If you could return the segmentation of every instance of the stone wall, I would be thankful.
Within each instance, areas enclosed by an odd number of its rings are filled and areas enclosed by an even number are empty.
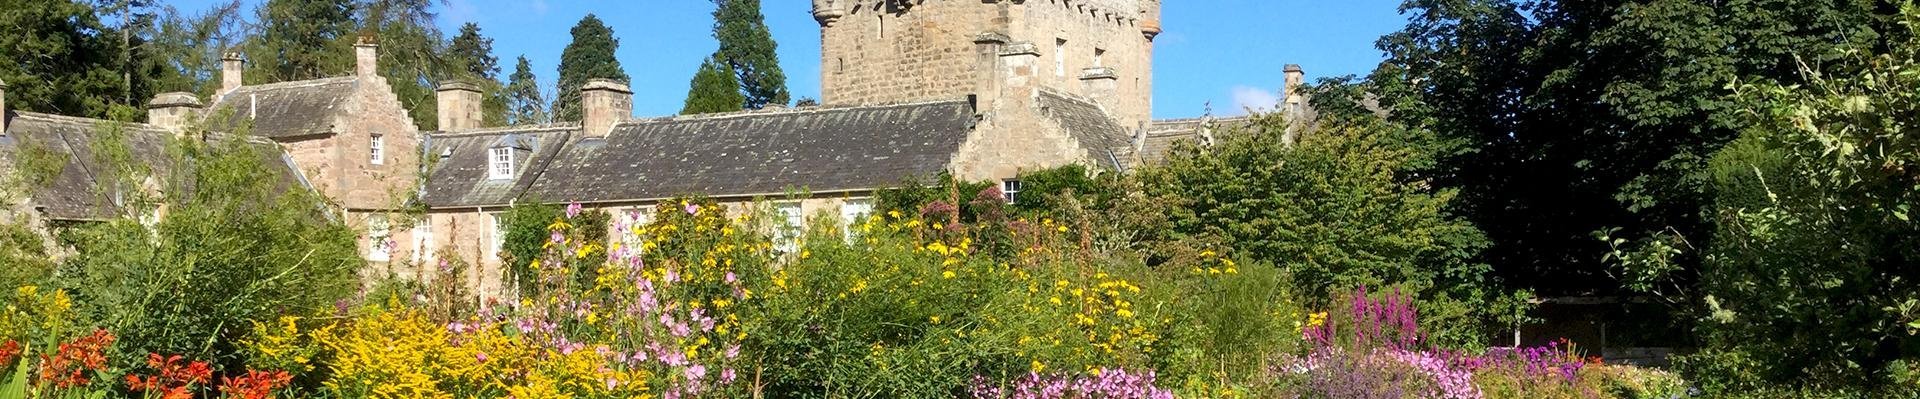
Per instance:
[[[955,98],[979,92],[980,74],[993,72],[975,56],[973,41],[983,33],[1000,33],[1014,42],[1032,42],[1041,54],[1040,85],[1094,99],[1130,129],[1151,120],[1152,34],[1158,34],[1158,0],[936,0],[914,1],[860,0],[815,0],[815,16],[822,26],[822,102],[831,105],[881,104],[938,98]],[[1081,79],[1096,70],[1113,76],[1111,81],[1086,82]],[[1111,83],[1111,91],[1089,90],[1088,83]]]
[[[439,257],[451,257],[451,261],[461,262],[468,267],[463,281],[468,290],[482,300],[511,298],[513,293],[505,284],[505,267],[494,244],[496,229],[494,218],[504,207],[435,210],[424,216],[429,226],[426,231],[433,241],[427,246],[433,249],[418,262],[412,262],[413,232],[396,227],[392,231],[400,249],[393,251],[392,262],[372,264],[368,277],[388,275],[405,279],[429,279],[434,273],[426,267],[437,267]],[[769,200],[757,202],[750,198],[722,198],[717,200],[734,215],[755,211],[755,206],[798,201],[808,224],[826,217],[838,221],[843,204],[854,198],[870,200],[871,192],[819,194],[795,200]],[[657,205],[649,200],[630,203],[586,205],[589,210],[603,210],[610,213],[614,222],[608,226],[610,240],[617,240],[624,235],[616,230],[623,219],[629,223],[650,221]]]

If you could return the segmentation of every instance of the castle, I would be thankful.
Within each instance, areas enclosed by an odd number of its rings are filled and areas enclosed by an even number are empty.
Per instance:
[[[813,0],[822,39],[821,106],[637,119],[632,116],[632,92],[620,82],[596,80],[581,87],[582,122],[482,128],[482,94],[476,85],[448,81],[438,88],[439,131],[419,131],[384,79],[374,73],[379,47],[368,40],[355,45],[357,68],[352,76],[247,86],[238,80],[245,63],[235,54],[223,62],[221,90],[206,106],[189,93],[163,93],[148,105],[148,122],[130,125],[136,156],[159,156],[163,139],[202,115],[221,111],[250,126],[253,141],[279,146],[291,179],[332,199],[346,223],[362,230],[368,274],[414,275],[412,267],[452,256],[474,266],[468,285],[484,296],[507,295],[501,281],[502,211],[521,201],[573,202],[608,211],[628,224],[646,222],[656,202],[693,193],[738,206],[766,198],[794,226],[810,215],[836,215],[846,221],[873,210],[873,191],[899,183],[905,177],[949,173],[963,179],[999,181],[1009,195],[1017,195],[1019,172],[1071,164],[1117,173],[1160,158],[1173,141],[1205,138],[1212,120],[1151,120],[1153,38],[1160,33],[1160,0]],[[86,142],[100,121],[26,112],[5,112],[0,121],[0,163],[14,166],[22,143],[38,144],[70,156],[59,176],[20,205],[29,220],[98,220],[113,216],[112,205],[93,193],[99,179],[89,173]],[[1287,110],[1299,108],[1300,68],[1287,67]],[[408,205],[427,209],[416,224],[401,226],[389,217]],[[0,84],[0,110],[4,110],[4,84]]]

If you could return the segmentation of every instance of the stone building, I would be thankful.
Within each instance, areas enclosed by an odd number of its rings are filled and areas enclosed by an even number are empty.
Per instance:
[[[815,0],[813,11],[822,36],[822,106],[636,119],[632,114],[632,92],[622,82],[592,81],[582,87],[583,122],[483,128],[482,91],[472,83],[442,82],[437,95],[440,132],[419,132],[385,80],[374,73],[378,47],[367,40],[355,45],[357,68],[351,76],[256,85],[241,84],[242,60],[233,55],[223,64],[221,90],[205,107],[190,93],[163,94],[150,103],[149,122],[128,128],[154,143],[191,121],[217,115],[215,131],[236,132],[249,125],[251,139],[282,148],[289,179],[329,197],[346,222],[362,231],[368,276],[425,277],[443,259],[471,264],[467,285],[483,297],[508,297],[500,254],[504,233],[499,214],[521,201],[574,202],[607,211],[629,223],[644,222],[657,202],[682,195],[702,195],[736,206],[764,199],[793,225],[821,215],[847,220],[873,210],[872,193],[908,178],[949,173],[961,179],[999,181],[1006,192],[1017,192],[1021,172],[1072,164],[1117,173],[1160,158],[1175,141],[1210,142],[1213,132],[1241,119],[1152,120],[1152,47],[1159,28],[1159,0]],[[0,121],[0,162],[11,162],[17,140],[71,143],[101,121],[16,112]],[[80,172],[28,199],[29,217],[82,220],[93,217],[92,178]],[[64,149],[74,163],[87,163],[86,148],[68,145]],[[1288,91],[1300,82],[1299,68],[1288,66]],[[1287,110],[1296,110],[1304,101],[1289,92]],[[424,217],[402,217],[402,209],[426,209]]]

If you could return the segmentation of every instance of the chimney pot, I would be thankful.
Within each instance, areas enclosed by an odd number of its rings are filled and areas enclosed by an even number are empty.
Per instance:
[[[440,131],[454,131],[478,128],[483,125],[482,94],[479,86],[466,82],[456,80],[446,82],[440,85],[436,92],[438,124]]]
[[[232,91],[242,86],[243,82],[244,59],[242,54],[237,52],[229,52],[224,54],[222,59],[221,82],[221,87],[218,94],[224,94]]]
[[[371,77],[376,75],[378,58],[377,52],[378,46],[373,37],[364,35],[359,37],[354,45],[356,60],[356,76],[363,77]]]
[[[582,86],[581,99],[584,112],[583,128],[586,136],[594,138],[606,138],[616,125],[631,118],[632,114],[632,92],[626,84],[607,79],[591,79]]]
[[[194,94],[183,92],[170,92],[157,95],[148,103],[148,124],[158,126],[178,133],[183,131],[186,124],[200,111],[202,104]]]

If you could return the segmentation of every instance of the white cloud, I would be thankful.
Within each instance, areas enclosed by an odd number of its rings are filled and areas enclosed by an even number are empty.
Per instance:
[[[1245,113],[1249,110],[1263,112],[1275,110],[1281,99],[1277,91],[1262,88],[1247,86],[1234,86],[1231,91],[1231,97],[1234,105],[1232,109],[1226,110],[1221,110],[1224,115],[1240,115]]]

